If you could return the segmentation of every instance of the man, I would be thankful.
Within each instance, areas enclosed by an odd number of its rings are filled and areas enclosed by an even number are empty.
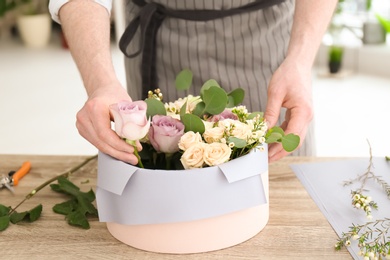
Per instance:
[[[174,77],[181,69],[188,68],[194,72],[194,85],[199,86],[207,79],[214,78],[225,88],[243,87],[246,92],[245,104],[250,111],[265,111],[265,117],[271,127],[279,123],[286,132],[300,135],[302,147],[297,151],[297,155],[314,155],[314,136],[310,126],[313,115],[311,91],[311,68],[321,40],[333,13],[337,0],[265,0],[261,1],[245,0],[237,1],[217,0],[213,1],[197,0],[161,0],[151,4],[140,0],[126,1],[126,12],[129,23],[140,16],[141,27],[146,28],[153,22],[157,23],[156,34],[152,37],[143,31],[139,34],[130,37],[131,32],[126,32],[120,48],[131,58],[126,59],[128,92],[122,87],[117,78],[111,61],[109,35],[110,29],[109,16],[111,0],[51,0],[50,7],[53,18],[61,23],[73,57],[81,74],[88,96],[88,100],[78,114],[76,124],[80,134],[100,150],[114,157],[136,165],[137,160],[133,153],[133,148],[121,140],[110,127],[109,105],[122,100],[142,99],[142,84],[151,77],[140,76],[147,70],[158,78],[158,86],[170,101],[181,95],[172,90]],[[204,14],[204,10],[231,10],[243,7],[246,11],[215,19]],[[202,12],[193,16],[197,19],[200,15],[206,19],[195,21],[186,19],[187,14],[181,19],[165,13],[174,13],[178,10],[198,10]],[[287,155],[280,144],[270,146],[269,153],[270,162],[275,161]],[[144,62],[144,57],[150,53],[154,55],[149,62]],[[145,51],[150,43],[157,43]],[[140,49],[141,55],[133,55]],[[153,21],[153,15],[160,17]]]

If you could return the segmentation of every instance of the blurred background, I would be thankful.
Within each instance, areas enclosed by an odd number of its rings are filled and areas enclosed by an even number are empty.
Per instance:
[[[75,126],[75,117],[77,112],[83,105],[87,97],[79,74],[70,54],[60,26],[52,21],[47,9],[47,0],[0,0],[0,154],[88,155],[96,154],[97,150],[79,135]],[[317,156],[330,157],[338,156],[351,157],[369,156],[369,140],[374,156],[390,155],[390,122],[388,114],[390,110],[390,0],[340,0],[318,53],[312,73],[315,116],[314,122],[316,130]],[[123,15],[123,0],[114,0],[112,16],[112,49],[113,61],[119,80],[125,85],[124,57],[117,47],[117,41],[125,27]]]

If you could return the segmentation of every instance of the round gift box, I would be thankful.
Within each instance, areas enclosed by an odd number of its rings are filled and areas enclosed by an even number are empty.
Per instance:
[[[134,215],[131,213],[122,213],[120,210],[128,206],[115,201],[116,196],[126,196],[133,199],[139,195],[134,189],[146,190],[150,187],[139,187],[143,184],[137,182],[140,176],[146,176],[155,170],[137,169],[139,176],[129,178],[125,181],[121,180],[114,184],[115,188],[122,183],[124,192],[118,195],[104,190],[108,181],[115,177],[115,170],[109,173],[107,178],[102,177],[101,173],[117,167],[127,167],[136,168],[132,165],[127,165],[99,152],[98,178],[97,201],[100,221],[105,222],[111,235],[120,241],[133,247],[147,251],[163,253],[181,254],[196,253],[212,251],[234,246],[251,238],[260,232],[265,226],[269,219],[268,163],[266,151],[257,153],[262,153],[260,162],[258,157],[252,157],[252,159],[242,158],[239,164],[235,163],[240,170],[235,170],[236,175],[241,175],[242,166],[250,164],[258,169],[262,168],[261,173],[243,180],[234,180],[227,178],[236,186],[240,186],[240,183],[249,182],[253,179],[249,189],[261,190],[264,194],[264,202],[255,205],[249,204],[238,210],[229,209],[229,212],[217,215],[213,212],[211,217],[202,218],[197,216],[190,220],[184,222],[179,216],[184,204],[175,208],[166,209],[158,203],[154,203],[152,209],[147,210],[141,205],[136,210],[132,209],[130,212],[139,212],[144,210],[146,215],[135,220],[128,221],[126,215]],[[190,174],[184,174],[186,179],[208,170],[207,176],[210,172],[222,175],[219,167],[210,167],[197,169],[198,173]],[[144,219],[150,215],[154,215],[156,224]],[[160,187],[164,185],[161,181],[166,179],[168,175],[157,181]],[[111,215],[113,210],[118,212],[112,217],[105,217],[106,213]],[[172,221],[165,221],[170,212],[172,212]],[[131,189],[132,195],[126,194],[126,188]],[[261,167],[256,167],[259,163],[268,165]],[[232,163],[225,168],[233,169]],[[129,186],[131,181],[135,182],[133,187]],[[124,203],[128,202],[127,198],[123,198]],[[103,210],[107,205],[112,208]],[[203,193],[201,186],[198,193]],[[226,202],[221,201],[217,206]],[[159,207],[160,212],[154,210]],[[227,204],[233,199],[229,198]],[[184,178],[182,173],[179,178]],[[162,172],[155,176],[161,176]],[[157,192],[154,187],[152,191]],[[216,201],[222,200],[219,197]],[[248,186],[243,189],[248,190]],[[161,197],[165,196],[161,192]],[[173,207],[178,203],[174,203]]]

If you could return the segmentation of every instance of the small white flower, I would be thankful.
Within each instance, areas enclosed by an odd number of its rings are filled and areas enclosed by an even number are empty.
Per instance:
[[[366,257],[365,255],[364,260],[370,260],[370,259],[367,255]]]
[[[346,246],[350,246],[351,245],[351,241],[350,240],[346,240],[345,245]]]
[[[362,206],[358,203],[357,202],[354,206],[358,209]]]
[[[368,253],[368,255],[371,259],[372,258],[375,256],[374,251],[373,253],[372,251]]]
[[[231,142],[227,145],[231,148],[233,148],[235,146],[234,142]]]
[[[356,234],[352,236],[352,239],[355,240],[359,239],[359,236]]]
[[[367,214],[367,219],[371,220],[373,218],[371,214],[369,214],[368,216]]]
[[[366,203],[370,203],[372,201],[372,197],[370,196],[369,195],[366,199]]]
[[[359,200],[360,199],[360,195],[359,194],[355,194],[353,197],[354,200]]]

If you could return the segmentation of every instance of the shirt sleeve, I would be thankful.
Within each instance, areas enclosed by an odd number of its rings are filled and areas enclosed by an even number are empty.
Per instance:
[[[50,0],[49,5],[49,11],[53,20],[58,23],[60,24],[59,13],[60,8],[70,0]],[[112,0],[93,0],[97,3],[101,5],[106,8],[106,9],[110,16],[112,5]]]

